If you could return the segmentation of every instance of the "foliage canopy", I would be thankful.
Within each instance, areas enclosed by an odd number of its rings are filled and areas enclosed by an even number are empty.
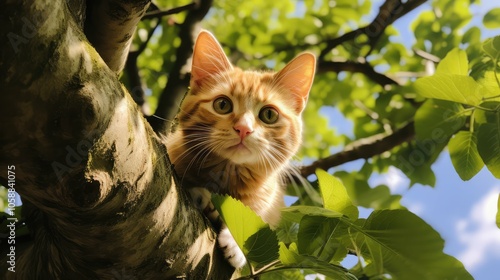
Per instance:
[[[319,56],[317,74],[303,118],[305,130],[303,146],[299,154],[304,166],[299,173],[310,180],[310,186],[290,184],[287,194],[300,198],[296,204],[283,210],[283,221],[276,230],[272,230],[247,208],[230,197],[214,197],[214,202],[251,264],[243,275],[262,275],[262,279],[302,279],[304,274],[317,273],[326,275],[328,279],[472,279],[459,260],[443,253],[444,242],[437,232],[417,216],[400,205],[401,196],[392,194],[386,185],[369,186],[368,181],[373,174],[387,172],[390,166],[398,168],[415,184],[434,186],[436,178],[431,166],[446,147],[456,171],[462,180],[470,180],[485,166],[496,178],[500,178],[500,86],[499,77],[500,37],[481,40],[482,29],[469,24],[473,16],[469,8],[475,0],[432,0],[416,17],[409,28],[410,34],[392,27],[394,22],[426,2],[417,0],[399,1],[306,0],[302,1],[240,1],[216,0],[200,25],[214,33],[235,65],[245,69],[281,68],[298,53],[308,50]],[[144,99],[144,112],[168,119],[176,112],[165,110],[165,99],[178,99],[187,90],[187,70],[178,66],[183,42],[190,11],[171,14],[166,17],[146,17],[140,22],[131,52],[136,58],[136,68],[128,66],[121,79],[135,98]],[[339,133],[326,117],[334,108],[352,124],[352,132]],[[487,12],[482,21],[485,28],[499,28],[500,8]],[[193,5],[187,0],[156,0],[153,10]],[[364,166],[359,171],[344,171],[341,164],[365,158]],[[344,268],[341,262],[349,255],[357,255],[358,261],[354,267]],[[374,209],[369,218],[359,218],[358,206]],[[327,169],[337,167],[334,177],[321,169]],[[137,67],[139,82],[132,75]],[[495,218],[500,228],[500,211]],[[171,83],[178,88],[167,92]]]

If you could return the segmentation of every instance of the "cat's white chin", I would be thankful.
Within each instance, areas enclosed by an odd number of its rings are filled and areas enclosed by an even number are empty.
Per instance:
[[[251,151],[245,144],[241,143],[240,142],[239,144],[232,146],[227,149],[227,153],[226,157],[230,160],[236,164],[247,164],[257,162],[258,158],[257,154]]]

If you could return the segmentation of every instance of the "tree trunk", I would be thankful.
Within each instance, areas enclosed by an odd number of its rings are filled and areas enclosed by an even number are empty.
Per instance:
[[[26,242],[17,241],[15,245],[15,272],[9,271],[6,256],[12,249],[12,245],[2,244],[2,258],[1,265],[7,279],[167,279],[174,278],[203,279],[228,279],[232,271],[221,255],[216,245],[216,236],[209,223],[192,205],[172,174],[164,143],[153,131],[130,96],[116,78],[122,69],[133,31],[140,17],[149,5],[149,1],[41,1],[6,0],[0,4],[0,36],[5,39],[0,51],[0,183],[6,187],[8,166],[15,166],[15,189],[23,199],[23,212],[32,237]],[[97,52],[87,40],[88,36]]]

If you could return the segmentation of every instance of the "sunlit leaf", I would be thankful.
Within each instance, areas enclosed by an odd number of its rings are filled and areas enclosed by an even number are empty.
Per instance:
[[[448,53],[439,63],[436,70],[436,74],[448,74],[467,75],[469,66],[468,65],[468,61],[466,52],[457,48],[455,48]]]
[[[499,22],[500,16],[500,8],[495,8],[487,12],[483,18],[483,23],[485,27],[493,29],[495,28],[499,28],[500,26],[500,20]]]
[[[415,88],[420,95],[424,97],[451,101],[474,106],[478,105],[482,100],[482,86],[477,83],[472,77],[453,74],[436,74],[432,76],[419,79],[415,82]]]
[[[483,75],[478,81],[485,89],[486,91],[484,95],[485,98],[489,98],[490,101],[496,100],[500,100],[500,83],[499,85],[500,77],[500,73],[495,74],[494,71],[485,71]],[[495,77],[496,74],[499,77]],[[496,79],[498,78],[499,80]]]
[[[346,189],[340,180],[329,174],[323,170],[319,169],[315,171],[319,181],[319,185],[321,192],[325,208],[337,212],[341,213],[349,217],[353,221],[357,219],[359,214],[359,211],[357,207],[353,205],[351,200],[347,193]]]
[[[282,219],[296,223],[300,223],[301,219],[306,215],[322,216],[326,217],[335,218],[339,218],[343,216],[343,214],[327,209],[319,207],[311,206],[293,206],[287,207],[281,210],[282,215]]]
[[[214,194],[212,197],[212,201],[216,209],[227,226],[238,245],[242,248],[245,253],[246,249],[244,246],[246,240],[263,228],[268,227],[267,224],[262,221],[262,219],[249,208],[239,201],[227,195],[223,196]]]
[[[465,181],[469,180],[473,177],[483,168],[484,164],[478,152],[477,147],[477,138],[474,132],[466,131],[459,131],[449,142],[448,147],[450,156],[454,167],[461,179]]]
[[[427,100],[417,111],[415,115],[415,129],[418,139],[422,140],[438,142],[441,143],[445,141],[465,124],[466,118],[463,106],[460,104],[452,102],[440,100]]]
[[[348,193],[354,204],[367,208],[380,209],[393,209],[402,208],[399,202],[402,196],[398,195],[393,195],[388,187],[384,185],[379,185],[372,188],[368,183],[369,176],[361,175],[362,169],[360,173],[340,171],[333,174],[341,179],[348,192]]]
[[[298,254],[298,249],[296,243],[291,243],[287,249],[287,246],[282,242],[279,243],[280,248],[279,251],[281,263],[285,265],[301,263],[304,259],[304,257]]]

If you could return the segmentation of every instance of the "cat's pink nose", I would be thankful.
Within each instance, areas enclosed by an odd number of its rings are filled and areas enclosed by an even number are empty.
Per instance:
[[[251,112],[247,112],[240,116],[235,123],[234,122],[233,128],[238,134],[242,142],[248,135],[250,135],[253,131],[253,116]]]
[[[246,125],[239,123],[238,123],[233,127],[235,131],[239,134],[240,139],[242,140],[247,136],[253,132],[253,130],[249,127]]]

